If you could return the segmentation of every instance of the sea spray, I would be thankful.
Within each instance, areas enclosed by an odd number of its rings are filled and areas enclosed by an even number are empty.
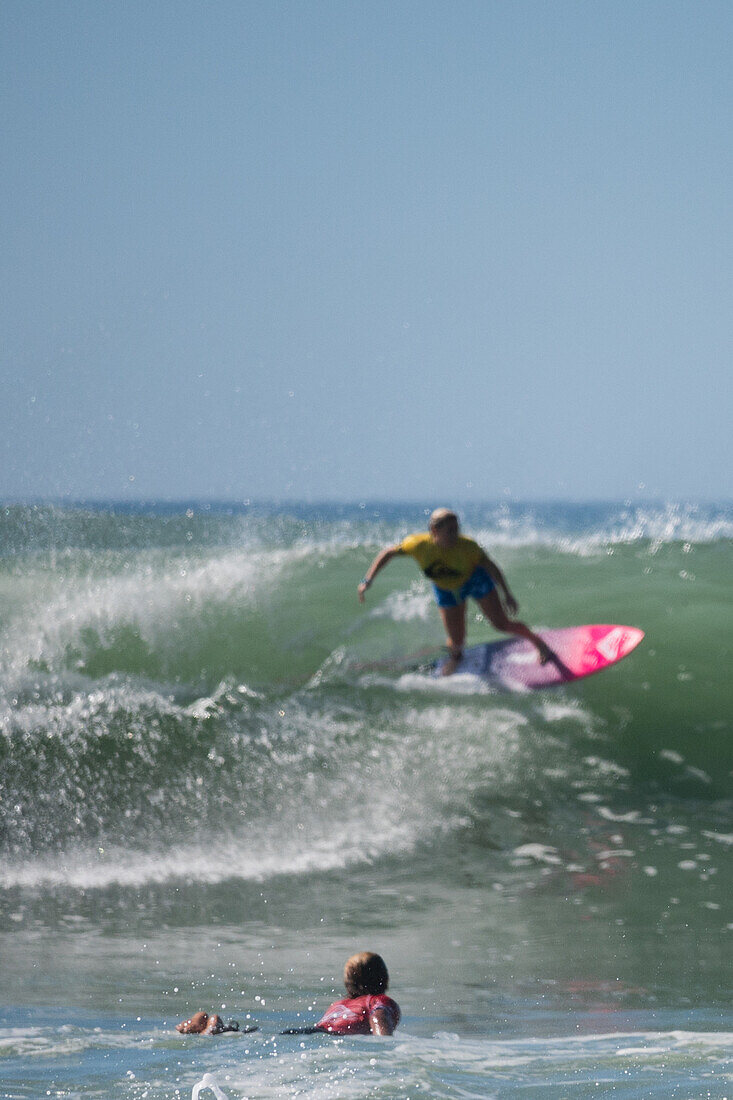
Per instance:
[[[200,1093],[204,1090],[211,1090],[217,1100],[228,1100],[226,1093],[222,1090],[214,1076],[210,1073],[206,1073],[201,1080],[193,1087],[192,1091],[191,1100],[199,1100]]]

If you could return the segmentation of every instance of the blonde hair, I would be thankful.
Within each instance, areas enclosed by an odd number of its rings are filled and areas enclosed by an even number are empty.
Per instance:
[[[388,987],[389,979],[387,968],[380,955],[370,952],[361,952],[350,957],[345,964],[344,973],[344,984],[349,995],[355,997],[369,994],[376,995],[385,992]]]
[[[449,520],[453,520],[459,525],[459,520],[457,514],[453,511],[447,508],[438,508],[433,511],[429,520],[429,528],[432,530],[442,525]]]

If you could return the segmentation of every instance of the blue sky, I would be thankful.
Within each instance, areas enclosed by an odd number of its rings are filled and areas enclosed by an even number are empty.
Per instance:
[[[380,0],[154,2],[6,0],[0,8],[1,226],[0,497],[155,499],[469,499],[730,498],[733,265],[733,5],[727,2],[587,2]]]

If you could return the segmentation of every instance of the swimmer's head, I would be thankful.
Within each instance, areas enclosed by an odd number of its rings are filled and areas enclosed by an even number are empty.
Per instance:
[[[362,952],[352,956],[347,960],[344,970],[344,984],[350,997],[369,995],[377,995],[385,992],[388,988],[389,978],[387,968],[380,955],[370,952]]]

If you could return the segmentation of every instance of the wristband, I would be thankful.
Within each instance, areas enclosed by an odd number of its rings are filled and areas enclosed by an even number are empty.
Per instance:
[[[367,587],[371,586],[372,581],[368,579],[365,576],[360,583],[361,584]]]

